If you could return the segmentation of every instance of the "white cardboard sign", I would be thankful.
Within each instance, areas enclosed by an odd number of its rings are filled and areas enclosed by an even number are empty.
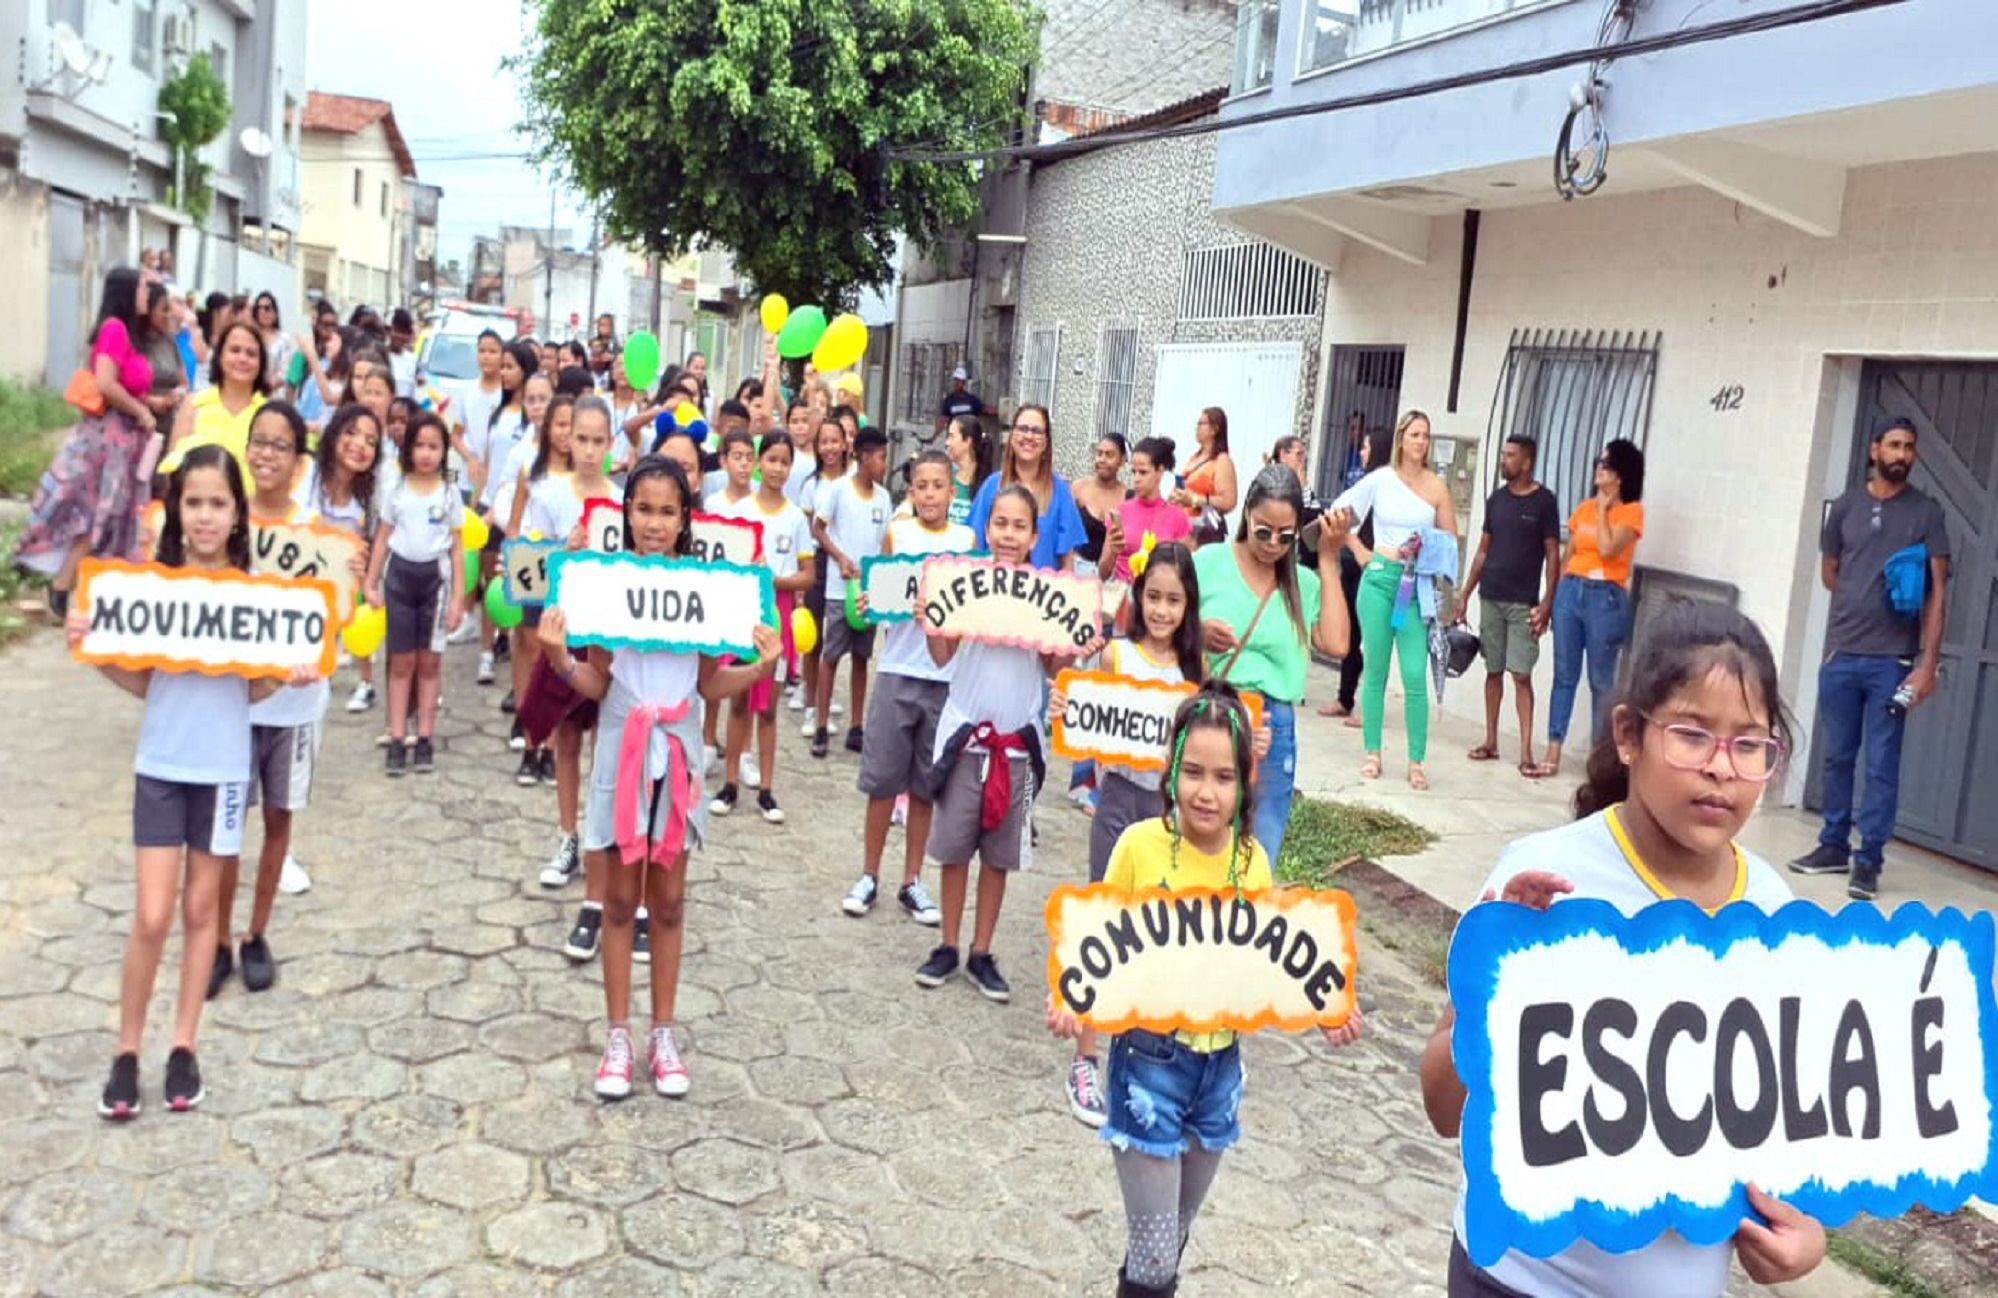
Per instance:
[[[775,622],[774,584],[768,569],[750,565],[703,563],[698,560],[575,551],[555,554],[550,558],[551,600],[563,610],[571,640],[603,647],[756,658],[757,653],[752,636],[754,624]]]
[[[91,623],[74,656],[85,663],[114,665],[137,671],[157,669],[285,680],[299,666],[312,666],[320,676],[330,676],[335,666],[336,592],[331,582],[87,559],[80,568],[77,602]]]
[[[364,551],[361,539],[349,530],[321,523],[292,523],[252,518],[251,561],[255,570],[291,579],[320,579],[330,582],[336,589],[336,604],[342,624],[351,618],[359,581],[353,570],[353,560]]]
[[[1077,656],[1100,631],[1101,582],[1096,578],[962,556],[938,556],[925,559],[919,599],[926,631],[932,635],[950,633],[969,639],[1036,649],[1044,653]]]

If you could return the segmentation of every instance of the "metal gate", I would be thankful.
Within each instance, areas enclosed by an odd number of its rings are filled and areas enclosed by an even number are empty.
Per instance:
[[[1343,490],[1341,478],[1350,422],[1358,415],[1368,432],[1392,428],[1398,419],[1404,359],[1403,346],[1341,346],[1331,348],[1327,397],[1323,411],[1321,442],[1314,457],[1317,468],[1316,495],[1329,501]]]
[[[86,215],[83,201],[70,195],[52,192],[49,197],[49,256],[48,329],[44,381],[51,388],[60,392],[85,358],[85,344],[88,334],[86,297],[83,285],[86,245]]]
[[[1855,451],[1849,481],[1856,485],[1865,482],[1872,433],[1893,418],[1908,417],[1918,429],[1918,456],[1910,483],[1940,501],[1948,522],[1953,555],[1937,694],[1910,714],[1904,739],[1896,833],[1911,842],[1998,871],[1998,799],[1978,794],[1974,771],[1998,765],[1998,580],[1998,364],[1873,361],[1863,366]]]
[[[1597,453],[1610,440],[1626,438],[1642,449],[1646,447],[1662,335],[1645,332],[1533,329],[1513,332],[1503,374],[1497,389],[1483,453],[1483,480],[1489,489],[1496,489],[1500,456],[1507,437],[1516,433],[1532,437],[1537,443],[1536,477],[1556,495],[1564,514],[1593,494],[1593,467]]]

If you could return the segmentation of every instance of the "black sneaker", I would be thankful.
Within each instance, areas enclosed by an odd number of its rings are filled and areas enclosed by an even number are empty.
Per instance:
[[[757,805],[765,822],[771,824],[781,824],[785,822],[785,814],[778,804],[774,796],[774,792],[766,788],[760,791],[757,798]]]
[[[649,929],[649,917],[644,911],[640,911],[634,922],[633,953],[634,961],[647,964],[651,962],[651,951]]]
[[[510,641],[511,637],[506,634],[495,635],[494,651],[495,662],[508,662],[511,656]]]
[[[503,697],[499,706],[501,712],[508,714],[514,714],[517,708],[515,694],[511,689]]]
[[[542,748],[539,754],[538,776],[541,784],[553,787],[557,781],[556,758],[551,748]]]
[[[829,749],[829,734],[826,727],[819,727],[816,731],[810,745],[810,755],[815,758],[820,759],[827,757]]]
[[[736,808],[739,796],[738,787],[734,782],[725,783],[709,804],[709,814],[716,816],[726,816],[732,814]]]
[[[959,967],[959,957],[956,947],[940,944],[914,974],[917,985],[927,988],[940,987]]]
[[[1821,842],[1807,854],[1790,862],[1788,868],[1795,873],[1807,875],[1844,874],[1850,869],[1848,850]]]
[[[540,782],[540,765],[537,753],[533,750],[525,750],[523,754],[515,776],[517,784],[524,787],[534,786]]]
[[[433,748],[430,738],[418,737],[414,745],[410,766],[415,773],[424,774],[433,773],[435,769]]]
[[[1853,899],[1870,901],[1877,898],[1879,889],[1880,865],[1860,861],[1851,868],[1846,894]]]
[[[264,937],[258,934],[243,941],[240,948],[240,961],[243,981],[247,990],[254,993],[268,990],[277,980],[277,968],[272,954]]]
[[[596,958],[600,947],[602,913],[600,908],[586,904],[581,908],[576,921],[564,944],[564,954],[573,961],[580,963]]]
[[[862,727],[856,726],[849,729],[844,745],[847,751],[858,754],[863,751],[864,743],[864,735]]]
[[[233,953],[225,943],[217,946],[216,954],[209,981],[207,999],[213,1000],[220,992],[234,971]]]
[[[508,743],[509,749],[513,751],[524,751],[527,746],[524,728],[521,722],[516,718],[510,728]]]
[[[390,777],[400,777],[406,773],[409,757],[408,749],[401,743],[391,742],[385,750],[385,774]]]
[[[102,1093],[98,1107],[99,1116],[109,1120],[124,1121],[138,1116],[142,1108],[139,1087],[139,1070],[137,1054],[123,1052],[114,1058],[109,1078]]]
[[[1007,1003],[1010,999],[1010,986],[1000,973],[994,957],[988,952],[972,952],[965,963],[965,974],[989,1000],[1000,1003]]]
[[[169,1111],[186,1112],[198,1107],[205,1096],[199,1068],[194,1053],[186,1047],[175,1047],[170,1053],[167,1061],[164,1094]]]

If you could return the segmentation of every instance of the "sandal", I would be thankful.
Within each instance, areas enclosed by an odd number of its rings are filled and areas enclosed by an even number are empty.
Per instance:
[[[1351,715],[1351,710],[1335,702],[1331,702],[1320,706],[1317,710],[1318,715],[1330,718],[1343,718]]]
[[[1363,724],[1363,720],[1359,713],[1357,711],[1345,717],[1342,724],[1345,728],[1362,728]]]
[[[1524,761],[1518,764],[1518,771],[1522,778],[1529,780],[1537,780],[1543,778],[1541,764],[1531,761]]]
[[[1468,760],[1475,762],[1495,761],[1499,755],[1497,749],[1487,744],[1481,744],[1468,751]]]
[[[1430,787],[1421,763],[1410,762],[1407,771],[1407,782],[1414,791],[1427,791]]]
[[[1381,756],[1377,753],[1370,753],[1366,755],[1361,770],[1361,778],[1371,780],[1380,778],[1382,771],[1382,763]]]

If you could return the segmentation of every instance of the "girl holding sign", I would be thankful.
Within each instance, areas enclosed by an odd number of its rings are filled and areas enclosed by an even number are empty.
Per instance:
[[[815,517],[820,504],[847,475],[851,467],[847,433],[838,420],[828,415],[821,419],[815,438],[816,459],[813,469],[806,475],[796,502],[808,518]],[[814,739],[818,728],[818,682],[820,658],[817,648],[802,655],[799,666],[800,686],[789,702],[789,709],[808,713],[802,727],[803,738]],[[803,603],[823,639],[828,601],[823,582],[816,582],[804,592]],[[838,716],[844,710],[835,698],[827,701],[828,716]]]
[[[690,849],[705,840],[705,803],[699,762],[702,709],[749,688],[772,672],[782,647],[776,632],[760,622],[753,630],[757,661],[728,666],[701,654],[590,647],[581,659],[568,649],[565,614],[557,607],[546,609],[537,633],[557,675],[602,707],[584,837],[590,875],[606,879],[602,942],[609,1039],[593,1085],[597,1096],[616,1100],[630,1095],[636,1058],[629,1020],[635,923],[641,900],[649,901],[653,956],[648,1067],[657,1094],[683,1097],[691,1083],[672,1027],[684,938],[686,871]],[[625,550],[637,555],[684,558],[690,549],[692,492],[681,466],[658,455],[641,458],[628,479],[624,501]],[[652,775],[663,749],[664,775]]]
[[[512,485],[502,489],[501,500],[505,502],[506,535],[517,538],[538,529],[524,523],[530,498],[540,484],[553,484],[545,490],[558,500],[573,496],[571,480],[574,470],[572,438],[575,398],[558,394],[550,398],[541,416],[538,435],[513,453],[514,462],[505,468]],[[512,698],[518,707],[526,697],[536,653],[534,636],[543,608],[533,604],[523,609],[520,623],[512,632],[514,652],[511,657]],[[515,778],[521,787],[559,783],[556,759],[551,749],[533,745],[526,733],[525,726],[517,711],[509,746],[523,752]],[[567,538],[574,526],[541,532],[545,538]],[[530,391],[537,391],[541,384],[530,381]]]
[[[194,1047],[218,941],[217,896],[226,869],[234,870],[240,853],[251,759],[251,704],[270,697],[281,685],[275,680],[104,664],[98,669],[107,679],[146,703],[137,748],[133,828],[138,880],[132,927],[124,953],[118,1050],[99,1104],[99,1115],[116,1121],[136,1117],[141,1110],[138,1057],[147,1011],[177,899],[182,901],[184,948],[173,1040],[166,1067],[164,1094],[168,1108],[179,1113],[199,1105],[205,1095]],[[240,470],[227,449],[211,443],[189,451],[170,480],[155,562],[164,568],[248,572],[250,560],[248,508]],[[90,611],[72,607],[64,622],[68,644],[77,649],[90,629]],[[318,679],[312,667],[301,665],[292,672],[291,685],[304,686]]]
[[[1544,909],[1566,897],[1597,897],[1629,916],[1662,899],[1684,898],[1711,913],[1737,900],[1773,913],[1794,899],[1781,874],[1735,841],[1770,780],[1781,771],[1792,737],[1769,644],[1752,620],[1720,604],[1683,600],[1660,614],[1619,695],[1610,700],[1605,738],[1591,753],[1586,783],[1576,792],[1576,822],[1515,841],[1502,854],[1480,898]],[[1819,1222],[1750,1185],[1746,1197],[1756,1216],[1744,1220],[1730,1242],[1698,1247],[1670,1230],[1634,1252],[1610,1253],[1583,1239],[1544,1259],[1511,1250],[1489,1269],[1477,1267],[1464,1251],[1466,1196],[1460,1188],[1448,1285],[1452,1298],[1548,1293],[1721,1295],[1727,1288],[1731,1256],[1759,1284],[1796,1280],[1816,1267],[1826,1252],[1826,1235]],[[1458,1136],[1468,1093],[1451,1053],[1455,1008],[1448,1005],[1421,1058],[1422,1097],[1433,1127],[1444,1137]]]
[[[1223,1151],[1240,1140],[1238,1113],[1244,1082],[1237,1032],[1162,1034],[1135,1028],[1113,1039],[1103,1139],[1112,1149],[1127,1218],[1127,1250],[1116,1293],[1133,1298],[1172,1294],[1194,1218],[1215,1178]],[[1259,890],[1272,887],[1270,859],[1253,834],[1252,736],[1248,711],[1232,687],[1212,682],[1178,708],[1168,742],[1169,762],[1162,781],[1163,812],[1128,829],[1118,840],[1101,883],[1127,895],[1146,888]],[[1080,1039],[1087,1029],[1050,994],[1047,1025],[1058,1036]],[[1322,1030],[1327,1044],[1340,1048],[1360,1039],[1364,1019],[1357,1008],[1342,1027]]]
[[[386,610],[389,663],[389,741],[385,753],[385,774],[395,778],[411,766],[419,774],[435,769],[431,738],[441,693],[441,659],[447,636],[463,621],[464,609],[462,540],[463,506],[442,476],[449,438],[441,417],[425,410],[410,421],[399,456],[402,478],[384,504],[370,563],[368,585],[370,601]],[[417,736],[412,757],[404,743],[414,689]]]

